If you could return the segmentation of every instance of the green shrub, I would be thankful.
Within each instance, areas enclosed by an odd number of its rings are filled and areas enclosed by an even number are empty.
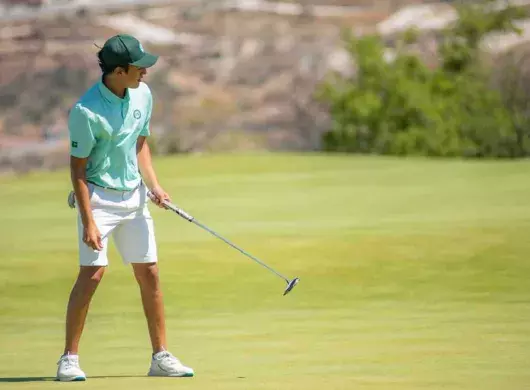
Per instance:
[[[444,31],[442,43],[439,47],[440,66],[434,69],[429,68],[406,48],[415,40],[416,35],[408,31],[392,62],[386,60],[384,44],[379,36],[366,36],[359,38],[349,35],[345,37],[346,48],[356,62],[356,75],[349,80],[335,74],[323,84],[319,95],[329,106],[333,126],[323,137],[323,148],[328,151],[404,155],[485,157],[512,157],[530,154],[528,142],[521,149],[515,121],[518,113],[507,107],[500,93],[492,87],[490,71],[486,67],[479,49],[479,42],[485,34],[498,30],[516,31],[512,21],[523,16],[519,10],[512,7],[499,11],[489,11],[486,3],[482,7],[468,6],[459,9],[461,18],[450,28]]]

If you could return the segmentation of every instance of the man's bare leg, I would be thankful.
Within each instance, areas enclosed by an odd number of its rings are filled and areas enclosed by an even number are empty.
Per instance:
[[[105,271],[105,267],[99,266],[81,266],[76,282],[71,292],[67,308],[66,323],[66,333],[64,354],[68,353],[74,355],[78,354],[79,343],[85,323],[86,318],[91,300],[98,286]]]
[[[140,288],[144,311],[147,321],[153,352],[156,353],[165,350],[167,346],[166,337],[165,316],[164,312],[163,299],[159,278],[159,271],[157,263],[132,263],[135,276]]]

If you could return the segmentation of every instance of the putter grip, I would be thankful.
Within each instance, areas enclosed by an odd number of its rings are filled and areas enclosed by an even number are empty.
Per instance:
[[[193,217],[184,211],[168,201],[163,201],[162,203],[166,209],[168,209],[174,212],[183,218],[191,222],[195,219]],[[156,196],[149,191],[148,190],[147,196],[154,202],[155,202]]]

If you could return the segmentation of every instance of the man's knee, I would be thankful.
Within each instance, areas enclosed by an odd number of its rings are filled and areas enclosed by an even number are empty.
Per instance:
[[[147,264],[135,264],[133,265],[135,277],[140,285],[157,285],[159,281],[159,272],[157,263],[149,263]]]
[[[103,276],[105,271],[105,267],[99,266],[81,266],[79,274],[78,279],[95,285],[99,284]]]

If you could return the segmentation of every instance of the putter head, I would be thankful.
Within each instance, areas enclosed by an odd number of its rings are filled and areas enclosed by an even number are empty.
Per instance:
[[[287,288],[285,290],[283,295],[285,296],[288,293],[298,284],[299,280],[299,278],[295,277],[297,278],[295,278],[288,282]]]

